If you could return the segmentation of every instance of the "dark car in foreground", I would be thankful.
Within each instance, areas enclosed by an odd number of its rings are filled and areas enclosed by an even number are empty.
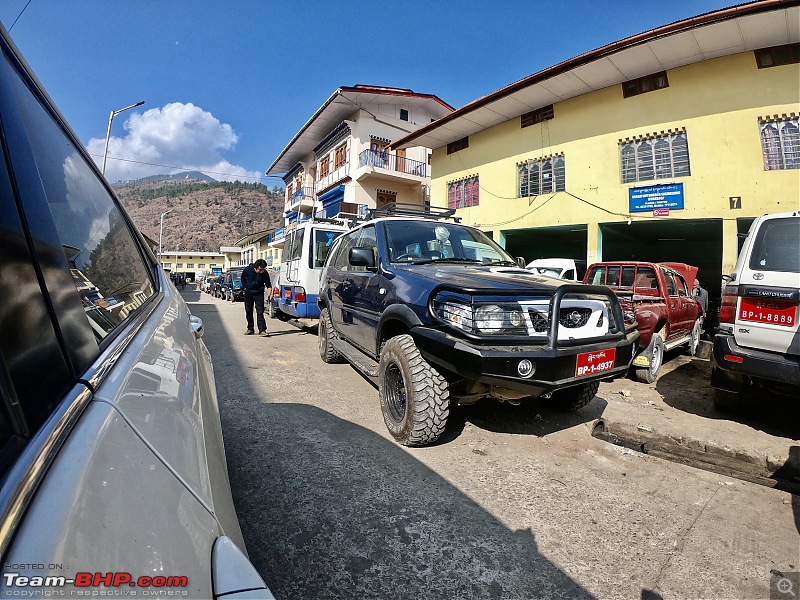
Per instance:
[[[383,216],[375,210],[375,218],[359,225],[336,240],[321,275],[319,341],[320,355],[326,363],[345,359],[378,383],[383,416],[390,433],[403,445],[419,445],[433,442],[443,433],[452,400],[464,405],[489,397],[516,404],[527,398],[543,398],[559,409],[576,410],[593,399],[601,380],[627,373],[638,334],[634,324],[626,325],[619,301],[613,291],[604,286],[584,286],[533,274],[525,269],[480,230],[454,222],[431,218]],[[447,217],[448,211],[434,216]]]
[[[194,598],[269,598],[273,597],[247,558],[230,491],[211,358],[202,340],[203,323],[192,315],[84,148],[39,85],[4,30],[0,30],[0,236],[0,381],[0,554],[4,565],[0,597],[164,595]]]

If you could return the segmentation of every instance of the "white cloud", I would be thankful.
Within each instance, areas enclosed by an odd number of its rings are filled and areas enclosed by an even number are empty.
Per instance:
[[[222,123],[210,113],[190,103],[170,103],[161,108],[150,109],[141,114],[133,112],[124,123],[125,137],[110,137],[105,175],[110,182],[135,179],[151,175],[195,170],[204,172],[218,180],[229,180],[242,179],[248,181],[262,174],[257,171],[248,171],[242,167],[230,163],[223,156],[223,151],[231,151],[235,147],[238,137],[229,124]],[[86,146],[98,165],[102,164],[105,139],[92,138]],[[176,167],[171,169],[160,165]]]

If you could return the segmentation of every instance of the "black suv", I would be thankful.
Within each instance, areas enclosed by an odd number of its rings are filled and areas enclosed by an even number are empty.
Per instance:
[[[559,409],[574,410],[587,404],[595,395],[600,380],[626,374],[638,336],[634,323],[626,324],[617,296],[608,287],[573,284],[534,274],[524,268],[481,231],[446,219],[453,211],[429,211],[426,216],[389,216],[398,209],[390,205],[386,211],[377,211],[335,242],[321,275],[319,341],[320,356],[328,364],[345,359],[377,383],[385,424],[398,442],[405,445],[423,445],[435,441],[444,431],[451,399],[465,405],[489,396],[516,404],[526,397],[541,397]]]

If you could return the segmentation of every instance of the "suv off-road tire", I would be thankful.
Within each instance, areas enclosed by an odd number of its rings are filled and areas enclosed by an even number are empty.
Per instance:
[[[380,404],[386,426],[396,441],[405,446],[416,446],[429,444],[437,440],[444,432],[449,412],[449,393],[447,381],[423,358],[410,335],[404,334],[390,339],[382,346],[378,371]]]
[[[574,412],[587,405],[595,396],[599,388],[600,382],[598,381],[587,382],[587,383],[555,391],[552,395],[546,402],[552,408],[561,412]]]
[[[659,372],[662,365],[665,351],[663,338],[660,333],[654,333],[647,351],[651,357],[650,366],[646,368],[637,368],[634,373],[637,381],[644,383],[652,384],[656,381]]]
[[[267,311],[267,315],[272,319],[276,319],[277,317],[277,311],[272,300],[269,300],[268,303]]]
[[[321,310],[320,318],[318,326],[318,332],[319,352],[323,362],[330,364],[334,364],[343,362],[343,357],[335,350],[331,344],[332,340],[338,339],[338,335],[333,328],[331,317],[327,308]]]

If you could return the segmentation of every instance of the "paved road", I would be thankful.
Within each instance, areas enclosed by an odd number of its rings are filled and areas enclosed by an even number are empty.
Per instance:
[[[408,450],[392,442],[381,419],[376,390],[348,365],[326,365],[319,359],[315,334],[269,319],[270,337],[244,336],[244,308],[187,290],[185,296],[205,325],[205,340],[213,357],[232,488],[250,557],[278,599],[343,598],[770,598],[770,582],[800,570],[800,502],[789,494],[640,454],[590,437],[585,414],[564,417],[535,404],[517,407],[490,402],[455,411],[441,444]]]

